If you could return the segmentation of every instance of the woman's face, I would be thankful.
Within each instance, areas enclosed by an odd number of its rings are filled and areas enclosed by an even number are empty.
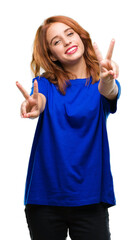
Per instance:
[[[64,67],[70,65],[72,65],[76,63],[83,58],[84,50],[84,46],[82,41],[79,35],[71,28],[67,25],[63,23],[58,22],[56,23],[51,24],[47,31],[47,39],[51,53],[51,57],[52,61],[56,61],[58,60]]]

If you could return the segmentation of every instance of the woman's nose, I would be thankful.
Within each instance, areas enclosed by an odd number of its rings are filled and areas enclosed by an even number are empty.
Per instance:
[[[71,43],[70,39],[66,38],[64,38],[63,41],[64,46],[66,46],[70,44]]]

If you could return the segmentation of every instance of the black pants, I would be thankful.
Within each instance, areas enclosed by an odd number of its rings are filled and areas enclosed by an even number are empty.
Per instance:
[[[74,207],[64,207],[54,206],[32,205],[26,205],[25,210],[26,217],[30,234],[32,240],[65,240],[67,237],[67,232],[69,229],[69,235],[72,240],[110,240],[109,221],[109,217],[108,208],[101,204],[95,204],[91,205],[82,206]]]

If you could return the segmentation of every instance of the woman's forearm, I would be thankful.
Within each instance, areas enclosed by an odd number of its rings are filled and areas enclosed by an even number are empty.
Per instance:
[[[118,93],[118,87],[115,81],[115,79],[107,81],[101,80],[100,81],[98,87],[98,89],[100,93],[101,94],[107,98],[111,100],[112,100],[116,98]]]
[[[44,110],[46,105],[46,98],[43,94],[39,93],[38,94],[38,107],[40,111],[41,114]]]

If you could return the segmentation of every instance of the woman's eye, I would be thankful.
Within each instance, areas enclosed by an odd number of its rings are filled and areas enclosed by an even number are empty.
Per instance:
[[[74,32],[70,32],[66,35],[69,36],[70,36],[74,34]],[[57,45],[60,41],[61,40],[56,40],[58,41],[54,42],[54,45]]]
[[[54,45],[57,45],[59,42],[59,40],[55,42]]]
[[[67,36],[72,35],[75,33],[71,32],[67,34],[69,35]]]

